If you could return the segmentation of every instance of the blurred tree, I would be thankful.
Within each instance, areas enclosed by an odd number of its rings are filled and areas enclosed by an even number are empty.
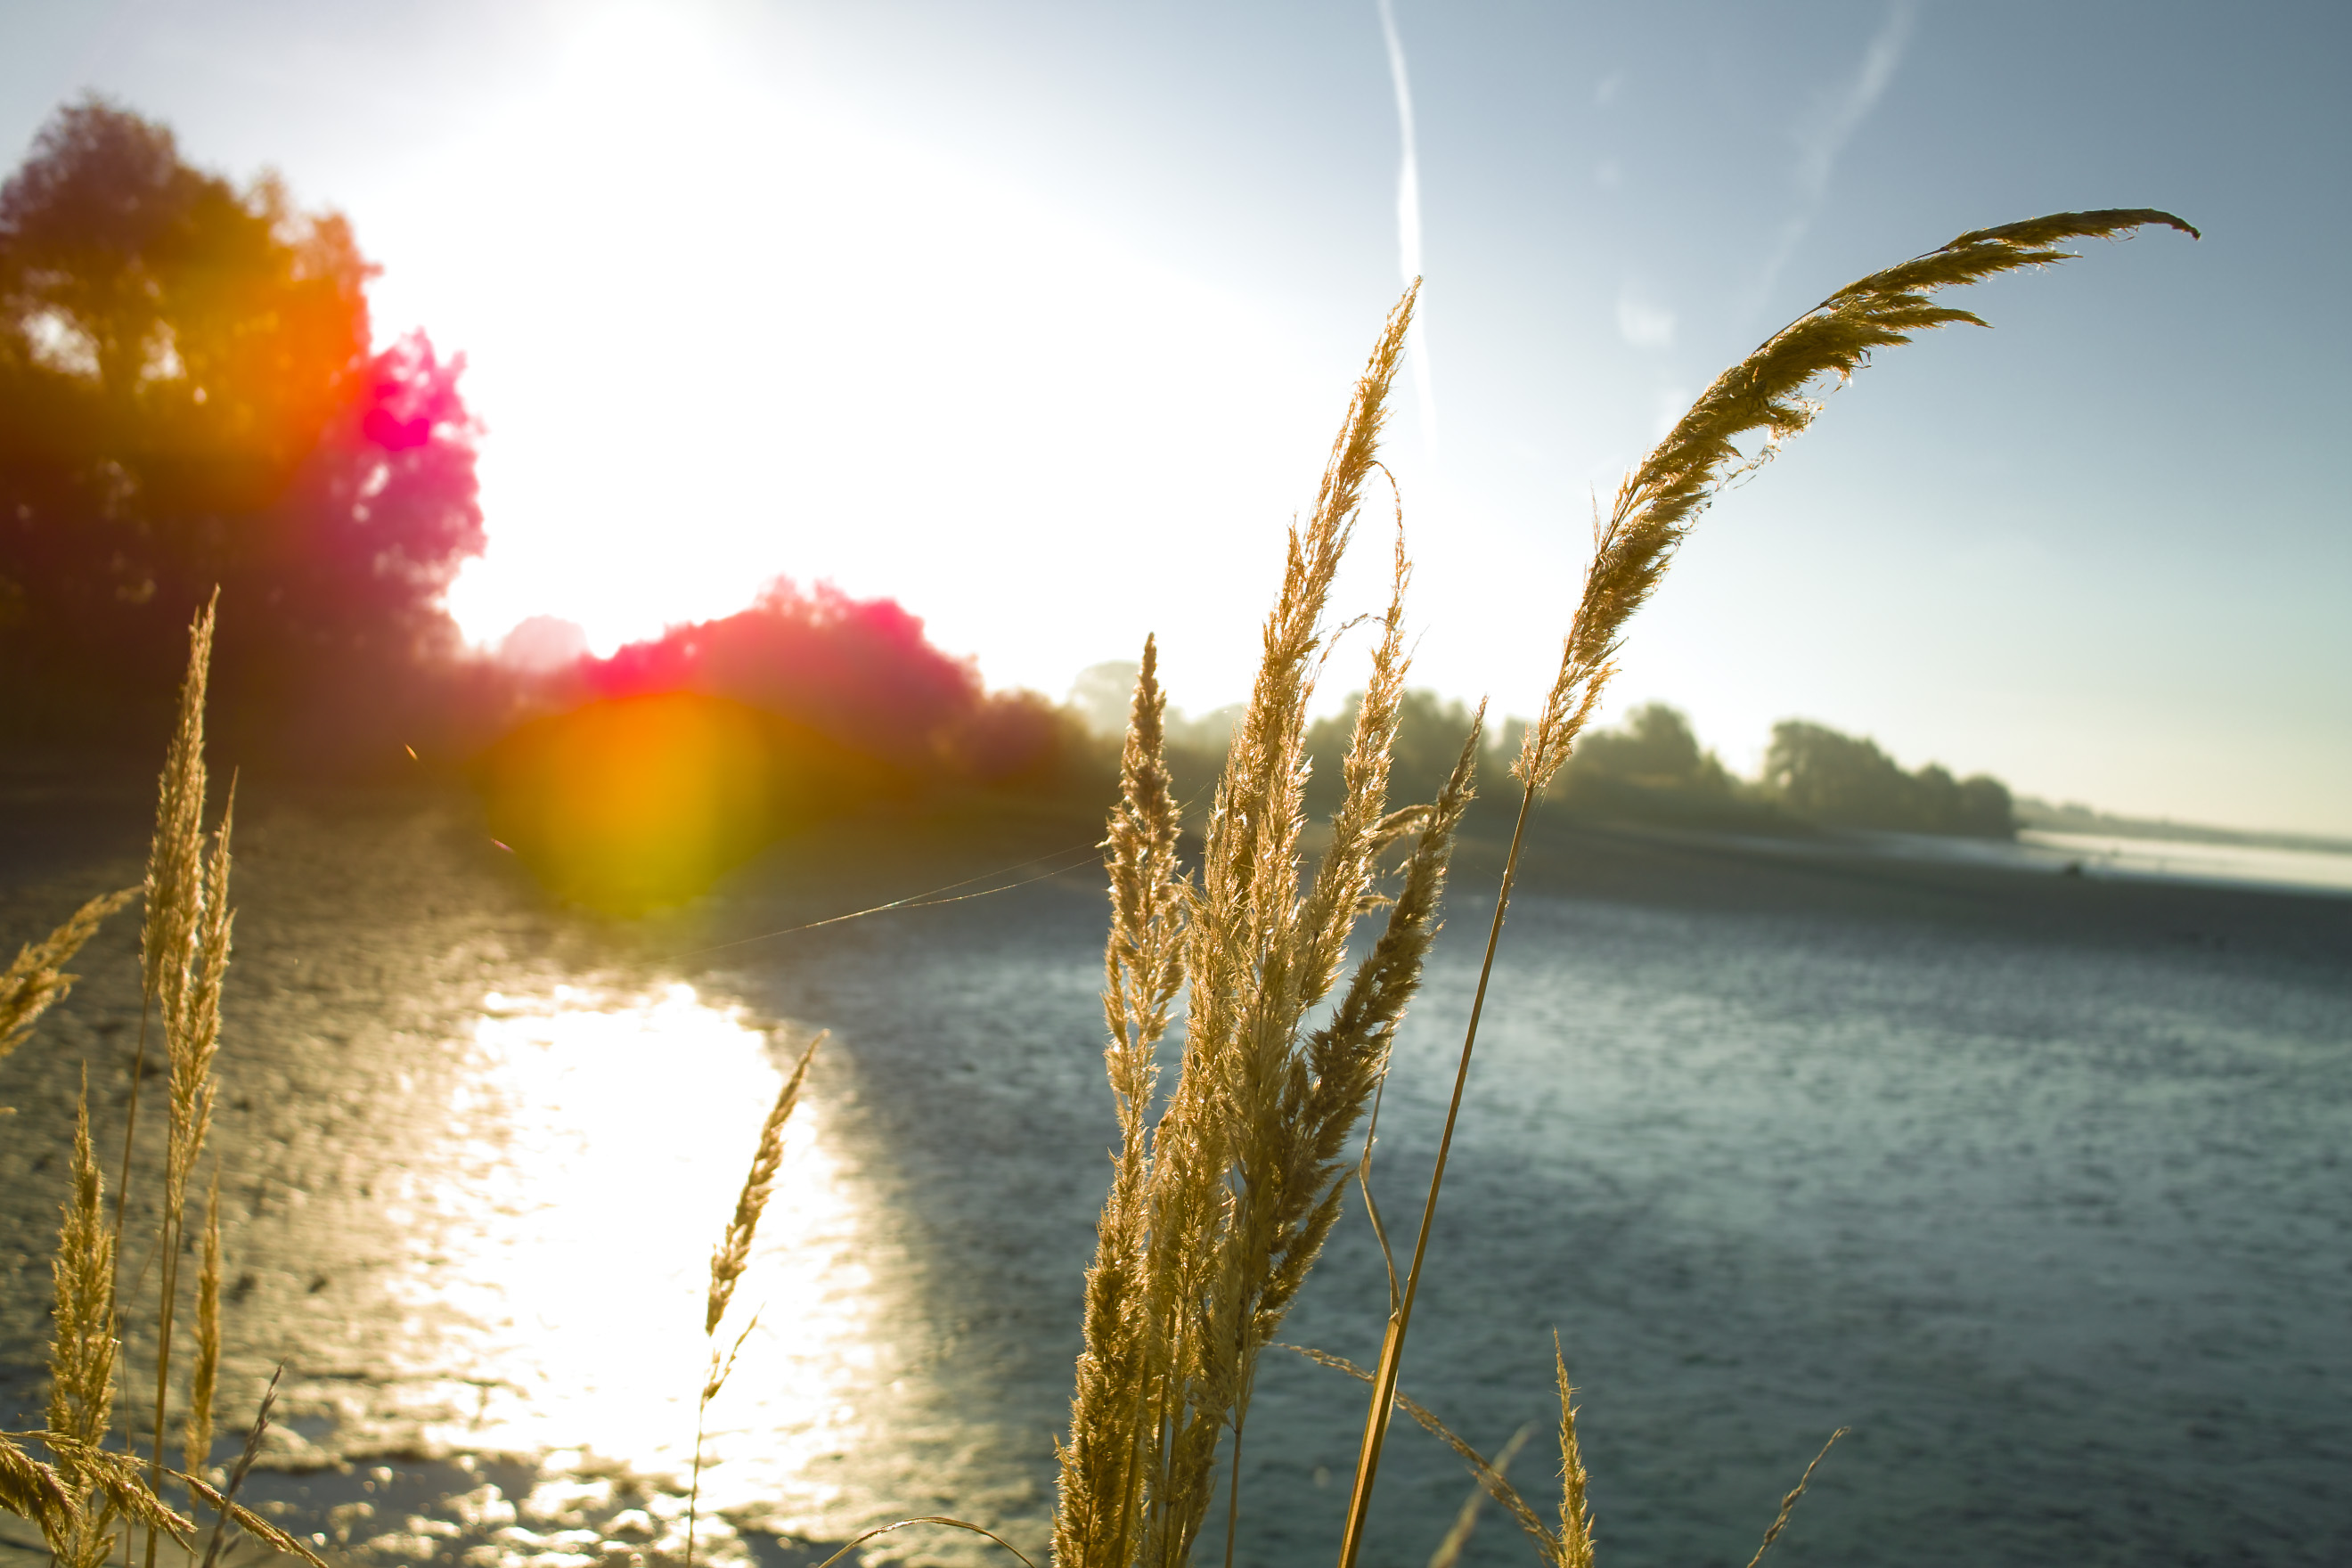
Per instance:
[[[1848,736],[1822,725],[1786,720],[1775,725],[1764,768],[1764,784],[1784,807],[1798,816],[1830,824],[1884,830],[2011,837],[2016,829],[2011,793],[1999,780],[1982,774],[1958,781],[1935,763],[1907,773],[1870,740]]]
[[[1091,733],[1113,740],[1123,738],[1129,720],[1134,690],[1141,667],[1136,660],[1111,660],[1092,665],[1078,672],[1066,701]]]
[[[1771,830],[1776,814],[1749,789],[1729,774],[1715,753],[1702,748],[1685,715],[1666,704],[1653,701],[1631,711],[1616,728],[1586,732],[1572,752],[1554,787],[1569,812],[1594,817],[1697,828]]]
[[[1428,689],[1408,689],[1400,707],[1397,737],[1392,750],[1388,796],[1391,807],[1433,801],[1444,786],[1474,721],[1471,710],[1460,700],[1449,700]],[[1339,803],[1344,781],[1344,763],[1361,706],[1363,692],[1349,693],[1339,710],[1309,725],[1304,742],[1311,768],[1307,801],[1310,814],[1327,814]],[[1489,745],[1482,760],[1482,773],[1493,782],[1508,761]]]
[[[474,468],[477,432],[456,386],[463,360],[442,361],[421,333],[373,353],[364,285],[373,273],[340,215],[299,213],[270,174],[244,190],[183,163],[170,130],[94,98],[59,110],[41,131],[27,161],[0,189],[0,668],[12,693],[7,722],[32,731],[98,732],[157,692],[167,701],[191,612],[218,585],[224,603],[215,683],[228,726],[306,724],[352,709],[341,697],[364,681],[382,708],[417,669],[457,647],[440,600],[461,561],[484,545]]]
[[[1703,752],[1685,714],[1663,702],[1651,702],[1632,711],[1618,729],[1591,731],[1579,742],[1564,770],[1561,789],[1572,797],[1580,782],[1612,780],[1654,789],[1677,789],[1725,795],[1732,789],[1730,778],[1713,752]]]

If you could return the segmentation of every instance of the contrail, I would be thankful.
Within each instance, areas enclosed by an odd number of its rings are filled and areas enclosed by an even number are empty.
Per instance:
[[[1894,0],[1880,29],[1868,45],[1858,74],[1843,91],[1820,103],[1814,119],[1798,133],[1801,154],[1796,172],[1798,185],[1809,203],[1817,204],[1825,196],[1836,159],[1887,88],[1907,47],[1916,14],[1913,0]]]
[[[1402,148],[1397,202],[1400,267],[1402,281],[1408,285],[1423,274],[1422,226],[1414,120],[1406,58],[1390,0],[1376,0],[1388,55],[1400,123]],[[1437,442],[1437,422],[1432,380],[1425,300],[1418,307],[1410,331],[1411,358],[1424,445],[1433,457]]]
[[[1793,174],[1800,199],[1797,212],[1784,224],[1746,304],[1748,313],[1759,310],[1824,202],[1834,165],[1843,150],[1886,90],[1908,47],[1916,18],[1916,0],[1891,0],[1883,24],[1867,47],[1858,73],[1842,91],[1822,97],[1795,132],[1800,156]]]

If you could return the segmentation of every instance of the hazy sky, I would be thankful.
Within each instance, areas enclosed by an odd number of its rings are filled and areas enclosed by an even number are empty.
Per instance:
[[[1391,439],[1414,558],[1420,682],[1527,712],[1549,678],[1589,537],[1591,504],[1717,372],[1835,286],[1970,228],[2070,207],[2163,205],[2204,228],[2201,244],[2162,231],[1955,297],[1992,321],[1885,354],[1775,463],[1709,514],[1631,637],[1614,706],[1667,699],[1737,767],[1751,767],[1775,718],[1805,716],[2048,796],[2190,819],[2352,833],[2352,509],[2343,497],[2352,212],[2352,7],[2147,4],[1439,5],[1317,4],[131,4],[0,8],[0,147],[13,162],[56,104],[91,88],[174,125],[188,158],[243,177],[274,164],[306,204],[341,207],[375,261],[378,333],[420,326],[469,360],[492,543],[452,605],[477,637],[539,611],[578,618],[600,646],[739,606],[775,572],[900,599],[992,680],[1062,693],[1077,669],[1159,635],[1177,701],[1198,710],[1241,695],[1291,511],[1306,503],[1351,381],[1417,247],[1426,324]],[[1368,537],[1351,604],[1374,608],[1384,540]],[[1326,677],[1334,696],[1357,679],[1349,650]]]

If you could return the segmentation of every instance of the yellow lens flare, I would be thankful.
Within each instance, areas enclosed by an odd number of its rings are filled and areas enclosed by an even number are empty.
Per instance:
[[[486,793],[491,835],[511,847],[557,896],[615,913],[633,913],[697,897],[719,876],[813,813],[819,766],[774,735],[775,721],[740,704],[692,692],[611,699],[521,726],[495,747],[486,759]]]

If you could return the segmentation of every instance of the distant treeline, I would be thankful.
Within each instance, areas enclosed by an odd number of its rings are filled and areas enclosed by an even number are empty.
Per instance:
[[[2221,827],[2160,818],[2135,817],[2106,813],[2079,802],[2053,803],[2027,795],[2016,801],[2016,814],[2021,829],[2132,839],[2150,839],[2306,853],[2352,855],[2352,837],[2306,832]]]
[[[1906,772],[1872,742],[1798,720],[1776,724],[1759,778],[1741,779],[1700,744],[1685,715],[1666,704],[1654,702],[1631,712],[1619,727],[1587,733],[1552,787],[1556,808],[1573,816],[1703,828],[1771,830],[1810,826],[1999,837],[2013,837],[2018,826],[2011,793],[2000,781],[1982,774],[1959,779],[1937,763]],[[1391,779],[1392,800],[1433,798],[1453,764],[1472,721],[1467,706],[1417,689],[1405,698]],[[1228,708],[1198,721],[1177,716],[1168,728],[1178,784],[1199,789],[1213,777],[1234,710]],[[1309,807],[1328,809],[1354,721],[1354,699],[1341,711],[1311,726],[1307,743],[1314,769]],[[1087,670],[1071,694],[1074,711],[1097,734],[1108,734],[1122,719],[1117,693],[1134,678],[1133,664],[1109,663]],[[1519,721],[1497,723],[1481,762],[1481,804],[1490,815],[1517,796],[1507,773],[1525,729]]]
[[[1997,837],[2012,837],[2018,826],[2011,792],[2001,781],[1983,773],[1958,779],[1939,764],[1930,763],[1907,773],[1873,742],[1805,721],[1785,721],[1775,725],[1759,787],[1772,802],[1793,815],[1815,822],[1863,828]]]

